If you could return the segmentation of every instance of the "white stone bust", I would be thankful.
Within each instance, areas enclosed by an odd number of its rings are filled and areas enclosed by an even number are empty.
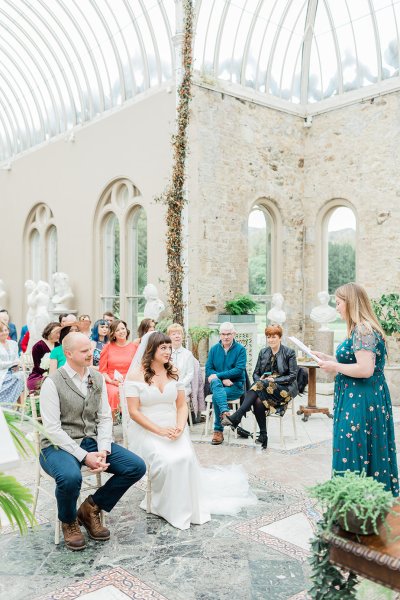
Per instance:
[[[65,273],[61,272],[53,273],[54,294],[52,298],[52,302],[54,305],[54,310],[60,312],[69,311],[70,307],[70,303],[74,296],[71,289],[69,281],[69,276]]]
[[[47,282],[40,280],[36,285],[33,281],[29,280],[25,282],[25,287],[28,292],[27,302],[28,306],[27,322],[29,333],[29,343],[28,350],[29,352],[34,344],[41,339],[42,333],[46,325],[50,322],[49,307],[51,291],[50,286]]]
[[[270,322],[274,324],[281,325],[286,321],[286,314],[283,309],[284,297],[279,293],[275,293],[272,297],[272,306],[268,313],[267,312],[267,317]]]
[[[144,318],[149,318],[157,322],[159,318],[160,313],[165,309],[165,305],[158,297],[158,292],[156,286],[153,284],[147,284],[143,290],[143,294],[146,300],[144,311]]]
[[[328,329],[327,324],[334,321],[336,319],[337,315],[335,308],[329,306],[330,294],[326,291],[322,291],[317,294],[320,304],[312,309],[310,314],[310,318],[315,322],[321,324],[319,331],[327,331]]]

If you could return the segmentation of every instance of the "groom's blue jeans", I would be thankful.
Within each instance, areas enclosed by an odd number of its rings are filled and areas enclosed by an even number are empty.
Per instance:
[[[55,495],[57,500],[59,520],[64,523],[72,523],[77,517],[77,502],[82,484],[81,463],[71,454],[54,446],[50,446],[42,450],[40,457],[40,463],[42,467],[49,475],[55,479],[56,485]],[[93,501],[103,510],[109,512],[132,485],[142,478],[146,470],[145,462],[132,452],[112,442],[111,453],[106,457],[110,467],[104,473],[113,473],[112,477],[107,479],[104,485],[92,495]],[[96,440],[89,438],[84,438],[79,446],[88,452],[94,452],[98,449]]]
[[[235,384],[226,388],[220,379],[216,378],[210,382],[210,386],[215,417],[214,426],[214,431],[223,431],[223,426],[221,425],[220,418],[221,413],[230,411],[229,410],[228,400],[235,400],[241,397],[243,393],[243,387],[239,384]]]

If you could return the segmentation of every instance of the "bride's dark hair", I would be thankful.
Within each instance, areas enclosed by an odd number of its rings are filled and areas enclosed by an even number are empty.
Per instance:
[[[159,332],[155,332],[150,335],[145,352],[142,359],[142,366],[144,374],[144,379],[146,383],[150,385],[155,374],[154,370],[151,367],[151,363],[154,359],[156,352],[160,345],[165,344],[171,344],[171,338],[163,333]],[[168,378],[178,380],[178,376],[177,371],[171,361],[163,364]]]

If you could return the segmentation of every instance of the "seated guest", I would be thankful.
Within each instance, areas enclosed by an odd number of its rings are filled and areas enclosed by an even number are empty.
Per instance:
[[[61,313],[59,316],[59,322],[62,327],[63,327],[68,324],[77,322],[76,321],[76,319],[75,315],[66,313]]]
[[[103,319],[98,319],[95,323],[92,329],[90,338],[92,343],[93,359],[93,366],[98,367],[100,359],[100,355],[102,350],[104,346],[108,341],[109,325],[107,321]]]
[[[0,321],[0,403],[14,404],[19,401],[24,388],[23,376],[22,371],[19,371],[20,364],[18,358],[18,345],[16,341],[9,339],[9,330],[6,324]]]
[[[223,426],[221,422],[225,415],[229,413],[228,400],[235,400],[243,396],[245,384],[246,351],[243,345],[237,342],[234,338],[236,332],[231,322],[225,322],[220,325],[220,341],[212,347],[209,352],[205,370],[206,376],[210,385],[215,416],[214,427],[214,433],[211,444],[218,445],[222,443],[224,439],[223,434]]]
[[[29,336],[28,327],[27,325],[23,325],[21,329],[20,337],[18,341],[19,352],[26,352],[27,347],[29,342]]]
[[[143,336],[147,333],[155,330],[155,321],[149,318],[144,318],[140,323],[137,330],[138,336],[134,341],[135,344],[139,344]]]
[[[86,335],[79,333],[71,333],[62,340],[67,364],[45,380],[41,388],[40,409],[44,428],[50,439],[42,438],[40,461],[42,468],[56,480],[56,495],[59,519],[61,523],[66,547],[72,550],[84,550],[86,543],[79,525],[83,525],[91,538],[98,542],[110,539],[110,531],[101,524],[100,514],[101,510],[109,512],[132,485],[142,478],[146,470],[143,460],[131,452],[112,442],[112,421],[103,376],[90,366],[92,361],[91,345]],[[93,495],[89,496],[76,510],[82,481],[81,468],[84,464],[94,473],[107,472],[114,474]]]
[[[171,339],[172,346],[171,363],[177,368],[179,375],[179,381],[184,387],[187,400],[191,393],[191,386],[194,375],[194,358],[192,352],[187,349],[182,345],[184,334],[183,327],[177,323],[172,323],[167,330],[167,334]]]
[[[53,348],[50,354],[50,359],[49,374],[54,373],[57,369],[65,364],[66,360],[63,348],[62,343],[65,337],[70,333],[74,333],[79,331],[79,323],[76,321],[68,325],[61,327],[59,338],[59,345]]]
[[[9,312],[5,309],[1,309],[0,312],[0,321],[1,321],[5,324],[6,324],[9,330],[9,339],[13,340],[13,341],[17,342],[17,333],[15,324],[10,322]]]
[[[119,384],[123,382],[138,347],[138,345],[128,341],[130,332],[127,328],[126,322],[119,320],[115,320],[110,324],[109,337],[109,343],[105,345],[100,355],[99,370],[104,376],[106,383],[108,399],[113,415],[113,420],[115,421],[119,405]],[[121,380],[115,377],[115,370],[122,376]]]
[[[289,402],[298,394],[297,379],[297,364],[295,351],[281,344],[282,330],[281,325],[270,325],[265,330],[267,347],[261,349],[253,375],[254,383],[250,390],[246,393],[244,401],[238,410],[232,414],[226,414],[221,422],[225,425],[231,425],[234,429],[238,426],[243,416],[253,407],[255,416],[260,429],[260,436],[258,440],[265,449],[267,447],[268,439],[266,428],[266,414],[276,413],[283,418]]]
[[[79,316],[78,321],[80,324],[80,332],[90,338],[91,332],[91,319],[89,315],[85,314]]]
[[[32,350],[33,368],[27,380],[27,386],[30,392],[36,392],[40,387],[44,377],[45,369],[41,368],[40,364],[42,359],[46,354],[50,354],[53,349],[57,346],[59,341],[61,328],[58,322],[50,322],[44,329],[42,335],[42,339],[32,346]]]
[[[113,321],[114,321],[116,317],[115,316],[112,312],[108,311],[107,311],[103,313],[103,317],[102,318],[107,321],[110,326]]]

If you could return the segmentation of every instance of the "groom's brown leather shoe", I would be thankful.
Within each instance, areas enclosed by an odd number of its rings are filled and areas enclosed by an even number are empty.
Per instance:
[[[78,510],[78,522],[85,527],[90,537],[97,541],[107,541],[110,537],[110,532],[107,528],[102,526],[100,516],[101,509],[93,502],[92,496],[89,496],[81,505]]]
[[[224,439],[223,433],[220,431],[214,431],[213,437],[211,443],[213,445],[219,445],[223,443]]]
[[[65,546],[69,549],[75,551],[83,550],[86,546],[86,542],[85,538],[80,529],[77,519],[71,523],[62,523],[62,529],[64,538]]]

